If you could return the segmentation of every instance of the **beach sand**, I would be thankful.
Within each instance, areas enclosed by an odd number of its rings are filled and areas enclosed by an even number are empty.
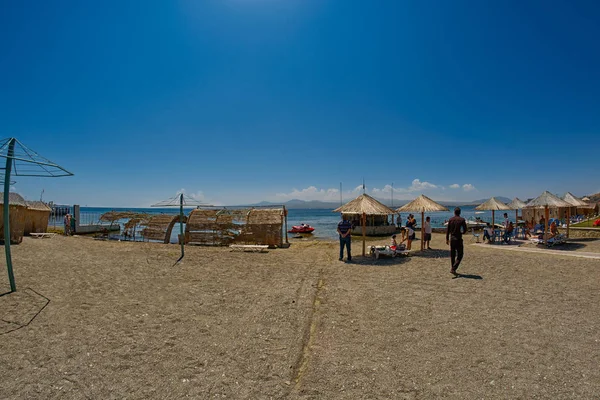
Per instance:
[[[339,263],[337,242],[295,241],[290,248],[260,253],[231,252],[228,248],[187,247],[184,262],[173,266],[180,253],[178,245],[99,241],[82,237],[27,238],[12,250],[18,292],[0,296],[0,398],[38,399],[183,398],[287,399],[560,398],[595,398],[600,392],[600,290],[600,261],[563,255],[495,250],[466,238],[465,258],[459,271],[466,276],[452,280],[448,251],[442,236],[436,233],[431,246],[438,249],[403,258],[362,259],[359,238],[353,240],[354,263]],[[567,251],[600,252],[600,241],[585,241]],[[0,294],[9,290],[4,266],[0,280]]]

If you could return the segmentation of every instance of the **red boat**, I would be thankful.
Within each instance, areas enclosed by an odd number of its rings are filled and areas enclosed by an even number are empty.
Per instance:
[[[291,230],[287,231],[290,233],[311,233],[316,229],[306,224],[304,224],[297,226],[293,226]]]

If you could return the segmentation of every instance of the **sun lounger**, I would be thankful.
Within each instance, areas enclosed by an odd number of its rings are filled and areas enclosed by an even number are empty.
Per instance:
[[[232,251],[236,251],[255,252],[267,252],[267,250],[269,246],[267,245],[239,245],[233,244],[229,246]]]
[[[51,238],[56,234],[54,233],[45,232],[43,233],[30,233],[31,237],[36,238],[41,238],[39,239],[47,238]]]
[[[400,256],[408,256],[411,252],[403,248],[401,249],[393,249],[389,246],[370,246],[370,254],[376,259],[378,259],[380,255],[384,255],[393,257]]]

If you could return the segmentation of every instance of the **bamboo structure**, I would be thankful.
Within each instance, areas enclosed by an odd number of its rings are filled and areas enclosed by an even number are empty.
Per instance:
[[[5,241],[6,234],[6,227],[10,226],[8,237],[10,238],[9,243],[16,244],[21,243],[24,235],[27,207],[26,201],[18,193],[9,193],[9,207],[5,207],[5,197],[3,192],[0,201],[0,210],[2,210],[2,215],[0,222],[3,228],[0,234],[0,240]],[[10,209],[8,224],[4,218],[4,211],[8,208]]]
[[[284,247],[284,226],[285,228],[285,243],[287,243],[287,213],[284,207],[274,207],[264,208],[222,209],[214,209],[198,208],[191,212],[186,225],[186,244],[227,246],[234,243],[239,244],[266,245]]]
[[[151,240],[160,241],[167,245],[170,241],[173,227],[177,223],[183,224],[188,219],[184,216],[182,220],[180,215],[164,214],[158,214],[150,217],[144,224],[141,234],[145,240]],[[179,240],[182,241],[183,237],[180,236]]]
[[[26,201],[26,205],[24,227],[24,234],[28,235],[32,233],[42,233],[47,232],[48,225],[51,209],[48,205],[40,201]]]
[[[434,201],[428,197],[422,194],[414,200],[401,207],[395,211],[399,213],[404,212],[421,212],[421,236],[420,240],[421,244],[421,250],[424,250],[424,219],[425,221],[424,213],[429,212],[448,211],[448,209],[442,205]]]

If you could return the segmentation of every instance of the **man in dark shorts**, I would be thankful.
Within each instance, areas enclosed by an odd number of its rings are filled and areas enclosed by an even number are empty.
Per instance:
[[[464,249],[463,244],[462,235],[467,232],[467,226],[464,218],[460,217],[461,209],[457,206],[454,211],[454,215],[448,222],[446,236],[446,245],[450,244],[451,258],[452,267],[450,272],[454,275],[458,277],[457,270],[463,257],[463,253]]]
[[[349,263],[352,259],[351,252],[351,236],[352,226],[351,222],[344,218],[344,215],[342,215],[342,221],[338,223],[337,232],[339,233],[340,245],[340,251],[339,260],[341,261],[343,260],[344,248],[345,246],[347,249],[347,260]]]

